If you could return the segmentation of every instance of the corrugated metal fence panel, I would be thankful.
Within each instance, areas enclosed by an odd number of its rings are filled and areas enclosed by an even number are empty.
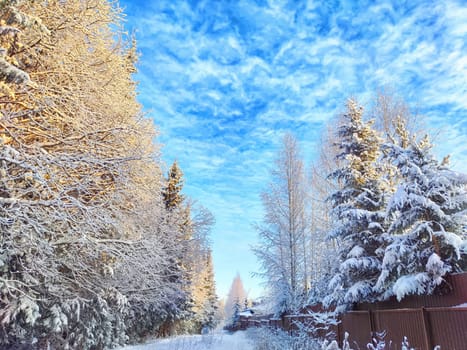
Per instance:
[[[403,339],[407,337],[411,347],[420,350],[430,350],[426,340],[427,332],[425,327],[423,311],[422,309],[403,309],[399,310],[379,310],[373,312],[373,321],[374,319],[373,330],[378,334],[385,334],[384,339],[387,344],[392,343],[390,348],[396,350],[400,350]]]
[[[379,310],[394,309],[417,308],[449,307],[459,305],[467,302],[467,273],[459,273],[446,276],[443,284],[439,286],[433,295],[411,295],[407,296],[399,302],[393,297],[386,301],[375,303],[365,303],[355,305],[355,310]]]
[[[340,334],[339,339],[341,343],[344,338],[344,333],[347,332],[349,333],[349,342],[352,348],[356,348],[365,349],[371,338],[371,330],[370,315],[368,311],[353,311],[342,315],[341,319],[341,323],[339,326],[339,332]],[[359,347],[353,346],[355,343]]]
[[[450,294],[453,299],[453,305],[449,306],[459,305],[467,302],[467,272],[463,272],[465,273],[460,273],[451,275],[446,277],[446,281],[450,286],[451,292]],[[447,306],[446,304],[442,306]]]
[[[467,307],[461,308],[444,308],[428,309],[426,310],[431,329],[431,341],[433,346],[440,345],[442,350],[444,349],[455,350],[463,350],[467,349]]]
[[[435,345],[440,345],[442,350],[467,350],[467,307],[451,307],[467,303],[467,273],[448,275],[445,284],[437,290],[437,294],[429,296],[408,296],[398,303],[395,299],[373,304],[357,304],[357,311],[352,311],[341,316],[342,323],[332,327],[341,345],[345,330],[350,334],[350,343],[354,348],[367,349],[366,344],[371,341],[371,332],[379,332],[386,331],[385,340],[391,350],[400,350],[404,336],[408,337],[410,346],[418,350],[432,350]],[[243,328],[264,325],[269,325],[275,328],[281,328],[286,331],[293,332],[298,329],[294,322],[299,321],[306,324],[311,323],[307,313],[311,311],[318,312],[326,310],[320,305],[315,305],[304,309],[302,315],[286,316],[281,319],[271,319],[271,315],[259,317],[253,322],[241,321],[239,325]],[[315,330],[311,332],[314,336],[327,337],[329,330],[322,330],[322,325],[315,324]],[[261,323],[261,318],[267,318]],[[390,346],[389,341],[393,342]]]

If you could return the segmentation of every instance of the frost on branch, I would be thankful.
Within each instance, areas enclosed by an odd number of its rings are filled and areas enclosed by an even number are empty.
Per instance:
[[[51,34],[47,27],[43,25],[41,19],[36,16],[30,15],[20,10],[19,7],[24,7],[26,1],[5,1],[0,2],[0,80],[8,84],[22,84],[30,82],[30,76],[24,69],[25,64],[17,59],[17,53],[23,47],[23,43],[19,40],[22,30],[28,30],[34,32],[39,36]]]
[[[5,59],[6,53],[4,49],[0,49],[0,79],[7,83],[11,83],[20,84],[30,81],[30,77],[27,73],[11,64]]]

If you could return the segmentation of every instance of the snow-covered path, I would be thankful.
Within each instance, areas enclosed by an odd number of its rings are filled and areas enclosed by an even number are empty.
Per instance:
[[[205,335],[182,336],[166,339],[155,340],[142,345],[128,346],[121,348],[116,349],[118,350],[253,350],[253,346],[251,340],[247,338],[246,334],[242,331],[239,331],[232,334],[222,332]]]

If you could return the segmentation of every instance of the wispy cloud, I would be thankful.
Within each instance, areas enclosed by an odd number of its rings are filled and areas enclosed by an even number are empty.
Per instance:
[[[459,170],[466,171],[467,117],[467,73],[466,24],[467,8],[462,1],[449,0],[442,2],[412,1],[402,4],[394,2],[336,1],[213,1],[161,0],[152,2],[123,0],[122,5],[126,8],[128,29],[135,29],[142,55],[137,76],[141,101],[161,131],[160,142],[164,144],[164,159],[168,162],[179,161],[187,177],[186,191],[212,210],[218,220],[213,234],[214,259],[220,293],[224,294],[237,270],[241,273],[246,285],[255,283],[248,278],[248,272],[256,269],[254,258],[250,257],[249,244],[254,243],[256,234],[250,225],[262,217],[259,193],[268,181],[268,172],[283,133],[288,130],[295,132],[301,141],[307,158],[312,158],[320,132],[325,122],[341,110],[347,96],[356,96],[366,103],[379,87],[390,86],[427,117],[431,129],[441,130],[437,140],[440,155],[451,153],[453,165]]]

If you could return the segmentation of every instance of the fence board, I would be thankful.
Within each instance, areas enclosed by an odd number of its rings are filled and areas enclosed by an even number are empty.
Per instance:
[[[426,307],[424,308],[445,307],[450,307],[462,304],[467,302],[467,273],[457,273],[445,277],[445,281],[438,287],[433,295],[410,295],[405,297],[401,301],[397,301],[395,297],[393,297],[386,301],[374,303],[366,303],[356,304],[354,310],[379,310],[394,309],[417,308]]]
[[[339,339],[342,341],[344,338],[344,333],[347,332],[349,333],[349,342],[352,348],[356,348],[352,346],[358,343],[358,347],[362,349],[366,349],[366,345],[371,338],[371,330],[370,315],[368,311],[354,311],[341,315],[341,323],[339,329],[342,330]]]
[[[411,346],[412,347],[418,350],[433,350],[428,348],[427,339],[427,331],[426,333],[423,317],[424,317],[422,309],[402,309],[400,310],[379,310],[373,312],[374,320],[374,332],[379,333],[387,332],[384,338],[387,344],[391,341],[392,343],[390,348],[396,350],[401,350],[401,344],[405,336],[407,337]]]
[[[455,350],[465,350],[467,347],[467,307],[461,308],[441,308],[427,309],[427,313],[430,325],[431,325],[431,338],[434,345],[440,345],[442,350],[444,349]]]

